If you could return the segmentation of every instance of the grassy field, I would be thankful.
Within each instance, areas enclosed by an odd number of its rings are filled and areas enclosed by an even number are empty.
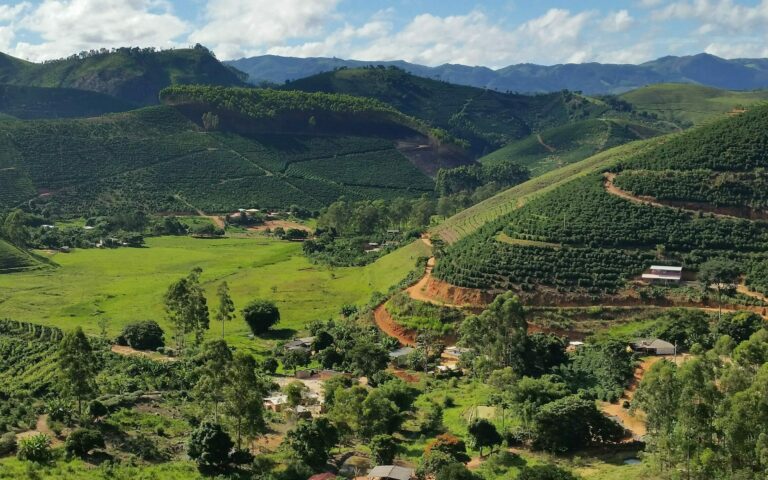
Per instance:
[[[536,196],[544,194],[573,179],[600,171],[629,156],[645,150],[661,142],[664,137],[657,137],[652,139],[634,142],[605,151],[586,159],[547,173],[506,190],[451,217],[431,230],[432,235],[441,238],[449,243],[453,243],[477,230],[486,223],[492,221],[521,206],[527,201]]]
[[[697,125],[719,118],[739,107],[747,107],[768,101],[768,91],[737,92],[696,85],[684,84],[658,84],[631,91],[621,95],[622,99],[634,105],[637,110],[657,114],[660,119],[676,122],[684,122]]]
[[[183,237],[148,238],[146,249],[77,250],[69,254],[47,254],[61,267],[0,276],[0,316],[66,328],[81,325],[88,333],[97,334],[99,317],[109,318],[109,334],[114,335],[128,322],[147,319],[157,320],[168,331],[162,300],[168,285],[197,266],[203,268],[202,281],[205,285],[211,309],[216,307],[215,290],[223,279],[229,283],[234,301],[239,311],[250,299],[267,298],[278,303],[282,318],[275,335],[289,336],[313,320],[330,318],[344,303],[365,304],[376,290],[383,292],[403,279],[414,267],[417,257],[428,254],[422,241],[416,242],[363,267],[332,269],[311,264],[302,254],[300,244],[259,237],[247,237],[206,240]],[[248,346],[258,351],[269,346],[271,342],[249,340],[247,326],[239,318],[226,326],[228,342],[238,346]],[[220,335],[221,324],[212,324],[209,336]]]
[[[0,479],[5,480],[29,479],[74,480],[108,479],[115,480],[193,480],[206,478],[199,473],[194,463],[190,462],[179,462],[165,463],[156,465],[131,467],[127,466],[118,466],[112,467],[107,463],[100,467],[95,467],[80,460],[75,460],[68,462],[59,462],[50,466],[44,466],[21,461],[14,458],[0,459]]]

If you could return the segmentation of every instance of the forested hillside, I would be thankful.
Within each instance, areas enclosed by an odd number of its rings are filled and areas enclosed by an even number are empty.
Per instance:
[[[529,96],[503,93],[489,90],[457,85],[415,76],[397,68],[370,67],[358,69],[341,69],[294,81],[287,84],[282,88],[314,92],[341,93],[377,99],[393,106],[404,113],[427,121],[432,125],[447,130],[454,136],[468,140],[476,153],[487,153],[513,140],[523,138],[538,130],[561,125],[577,120],[597,117],[611,110],[607,104],[573,93],[565,92]]]
[[[610,174],[592,174],[574,179],[531,200],[450,247],[435,269],[436,276],[456,285],[486,289],[512,289],[540,294],[548,289],[561,294],[615,295],[653,262],[671,263],[695,271],[710,260],[727,259],[740,274],[750,274],[764,260],[768,241],[768,224],[754,220],[765,204],[763,170],[766,165],[768,107],[761,107],[744,114],[675,136],[604,167]],[[722,205],[735,206],[750,205],[753,211],[721,212],[715,208]],[[665,199],[680,202],[664,204]]]
[[[91,117],[111,113],[127,111],[136,107],[134,104],[102,93],[66,88],[49,88],[7,85],[0,85],[0,113],[20,119],[62,118]]]
[[[315,211],[343,196],[352,199],[369,199],[419,196],[434,189],[433,182],[395,149],[393,136],[382,134],[406,131],[415,136],[420,134],[387,118],[391,116],[407,118],[388,107],[380,122],[382,133],[358,131],[333,135],[314,134],[309,126],[298,132],[285,132],[278,127],[250,129],[245,121],[238,124],[255,132],[239,135],[226,128],[228,116],[209,113],[204,123],[202,116],[186,117],[175,108],[163,106],[83,120],[7,121],[0,123],[2,148],[0,152],[0,206],[7,208],[24,203],[34,210],[53,215],[84,216],[114,212],[124,208],[139,208],[151,212],[193,212],[197,210],[224,212],[247,207],[284,208],[295,204]],[[332,112],[334,105],[318,105],[317,118],[323,121],[322,112],[344,119],[344,110]],[[296,95],[280,94],[283,100]]]
[[[222,64],[205,47],[197,46],[192,49],[164,50],[128,48],[93,50],[62,59],[36,64],[17,59],[0,53],[0,84],[7,84],[30,87],[71,88],[108,94],[134,104],[143,105],[157,104],[159,91],[172,84],[210,84],[228,86],[245,86],[242,73]]]
[[[617,119],[591,119],[576,122],[544,130],[521,140],[515,141],[481,158],[479,162],[489,165],[510,162],[526,167],[535,176],[587,158],[607,149],[632,141],[656,136],[664,132],[645,125]]]
[[[719,119],[730,113],[737,113],[751,107],[768,101],[768,90],[744,91],[730,91],[699,85],[681,84],[658,84],[650,85],[622,94],[619,98],[629,103],[638,111],[656,115],[661,120],[667,121],[683,128]]]

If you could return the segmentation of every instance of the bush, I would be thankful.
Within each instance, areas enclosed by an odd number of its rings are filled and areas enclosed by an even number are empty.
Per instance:
[[[8,455],[16,451],[17,446],[16,437],[13,432],[7,432],[0,437],[0,456]]]
[[[200,467],[204,467],[220,469],[225,468],[229,463],[229,456],[234,444],[230,437],[219,424],[206,421],[201,424],[198,428],[194,430],[189,441],[188,448],[189,457],[196,461]]]
[[[117,337],[116,342],[120,345],[126,345],[138,350],[156,350],[164,346],[164,342],[163,338],[164,332],[157,322],[151,320],[132,323],[124,327],[122,333]]]
[[[23,438],[18,442],[17,458],[20,460],[24,460],[39,463],[47,463],[52,459],[51,440],[49,436],[41,433],[29,437]]]
[[[100,400],[94,400],[89,403],[88,407],[88,411],[89,415],[93,418],[103,417],[107,415],[109,412],[107,408]]]
[[[85,457],[88,453],[90,451],[96,448],[104,448],[105,444],[103,436],[100,431],[84,428],[80,428],[73,431],[67,438],[65,445],[65,450],[68,456],[72,456]]]
[[[254,335],[261,335],[265,333],[280,320],[280,316],[278,308],[273,302],[265,300],[255,300],[248,304],[242,311],[243,317],[250,328]]]
[[[554,465],[537,465],[532,467],[524,467],[518,476],[518,480],[578,480],[573,474]]]

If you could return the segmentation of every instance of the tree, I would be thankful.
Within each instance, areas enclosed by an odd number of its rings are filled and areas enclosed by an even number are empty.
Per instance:
[[[417,351],[420,351],[423,361],[423,368],[425,375],[428,373],[429,363],[433,357],[442,352],[444,347],[441,341],[441,337],[438,332],[430,329],[423,329],[419,331],[416,340]]]
[[[258,336],[262,335],[280,321],[280,314],[278,308],[273,302],[265,300],[256,300],[249,303],[242,311],[243,318],[250,328],[254,335]]]
[[[92,450],[96,448],[105,448],[104,436],[97,430],[82,428],[78,428],[70,433],[65,442],[65,451],[70,456],[84,457]]]
[[[573,395],[543,405],[538,411],[534,418],[534,446],[547,451],[560,453],[605,443],[612,443],[620,440],[623,436],[624,432],[623,428],[603,415],[596,407],[594,401],[583,399]]]
[[[429,402],[420,423],[420,429],[422,433],[427,434],[443,431],[443,408],[438,404],[434,402]]]
[[[198,380],[194,388],[195,394],[204,402],[208,402],[213,404],[215,417],[218,419],[219,411],[219,406],[224,400],[224,389],[231,380],[229,377],[229,368],[233,358],[230,349],[224,340],[216,340],[205,343],[202,351],[198,359],[203,362],[201,367],[198,370]]]
[[[164,346],[164,332],[157,322],[151,320],[143,321],[131,323],[125,326],[120,335],[116,338],[116,343],[120,345],[126,345],[137,350],[156,350]]]
[[[466,445],[464,441],[450,433],[446,433],[437,436],[435,440],[428,445],[425,451],[425,454],[429,454],[432,452],[441,452],[449,456],[456,461],[463,463],[468,462],[470,458],[466,451]]]
[[[460,339],[463,344],[472,350],[475,356],[487,356],[499,368],[511,366],[517,373],[525,371],[525,355],[527,347],[527,326],[522,305],[517,297],[510,291],[497,297],[486,310],[477,316],[470,316],[460,326]]]
[[[59,381],[63,395],[76,399],[78,407],[78,413],[82,415],[82,401],[88,398],[96,392],[95,379],[97,371],[97,362],[91,346],[81,327],[77,327],[74,331],[67,333],[60,343],[58,351]]]
[[[202,269],[196,267],[189,275],[173,283],[168,289],[165,295],[165,307],[168,318],[174,326],[178,351],[183,351],[186,335],[190,332],[195,331],[195,342],[199,345],[202,341],[204,332],[209,328],[209,314],[206,299],[199,280]]]
[[[760,315],[752,312],[738,312],[736,313],[724,316],[715,324],[714,333],[716,336],[727,335],[731,337],[735,342],[739,343],[751,338],[749,337],[764,326],[764,321]]]
[[[524,426],[531,426],[535,412],[544,405],[569,395],[569,391],[567,385],[561,382],[559,377],[549,376],[550,375],[539,378],[524,377],[513,385],[508,392],[510,402],[520,410]]]
[[[379,434],[392,434],[398,429],[403,420],[399,410],[394,402],[389,399],[385,394],[375,388],[370,392],[362,403],[361,408],[359,436],[364,439],[370,439]]]
[[[578,480],[578,478],[569,472],[554,465],[550,464],[546,465],[524,466],[517,478],[520,480]]]
[[[374,461],[379,465],[388,465],[392,464],[397,453],[398,449],[398,444],[392,436],[387,434],[381,434],[373,437],[369,444]]]
[[[736,287],[741,272],[738,265],[731,262],[720,259],[712,259],[702,264],[699,269],[698,278],[705,290],[709,289],[711,285],[715,286],[718,297],[719,315],[722,316],[722,307],[721,296],[723,291],[733,291]]]
[[[189,457],[196,461],[201,468],[212,468],[218,470],[224,470],[229,464],[229,459],[230,453],[234,445],[230,437],[219,424],[207,421],[205,421],[198,426],[192,433],[188,445],[188,453]]]
[[[500,444],[502,439],[496,428],[492,423],[485,419],[480,418],[475,420],[469,425],[468,430],[473,446],[478,449],[481,457],[482,457],[482,451],[484,447],[493,447]]]
[[[387,351],[381,345],[366,338],[358,338],[356,343],[354,343],[350,351],[348,351],[346,358],[349,369],[358,375],[365,376],[369,378],[379,371],[384,370],[389,362],[389,356]]]
[[[324,470],[331,449],[335,447],[339,440],[338,432],[335,426],[326,418],[321,417],[311,421],[300,421],[295,428],[286,435],[285,442],[295,455],[299,459],[316,471]]]
[[[302,382],[298,381],[294,381],[285,386],[284,390],[285,396],[286,394],[288,404],[292,407],[296,407],[302,403],[305,393],[310,389]]]
[[[286,370],[293,370],[294,374],[295,374],[298,367],[302,367],[308,365],[312,359],[310,353],[307,349],[301,348],[297,348],[295,349],[287,350],[283,356],[283,365]]]
[[[252,356],[238,351],[233,357],[231,364],[227,371],[228,382],[224,389],[225,411],[229,417],[234,420],[237,437],[237,445],[240,450],[242,434],[246,434],[250,439],[265,426],[264,417],[263,399],[267,393],[266,382],[256,375],[256,361]]]
[[[221,322],[222,326],[222,339],[224,338],[225,332],[225,322],[230,321],[234,318],[235,306],[230,296],[229,289],[227,282],[224,281],[218,286],[217,293],[219,305],[216,311],[215,317],[217,321]]]
[[[25,221],[25,213],[21,210],[17,209],[10,212],[5,218],[2,229],[2,236],[4,237],[13,244],[21,248],[25,248],[30,239],[29,231],[27,229]]]

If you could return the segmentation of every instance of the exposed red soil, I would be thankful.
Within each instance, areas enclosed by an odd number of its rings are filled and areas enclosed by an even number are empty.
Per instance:
[[[255,231],[257,232],[266,231],[267,229],[272,230],[279,227],[286,230],[291,229],[302,230],[311,233],[312,229],[308,227],[299,223],[285,220],[270,220],[261,225],[247,228],[250,231]]]
[[[157,352],[141,351],[128,346],[112,345],[111,350],[113,353],[124,356],[141,357],[161,362],[172,362],[177,360],[176,358],[164,356]]]
[[[389,336],[397,339],[402,344],[408,346],[414,346],[416,342],[416,338],[417,332],[406,328],[396,322],[386,309],[386,304],[380,304],[374,311],[374,320],[379,329]]]

